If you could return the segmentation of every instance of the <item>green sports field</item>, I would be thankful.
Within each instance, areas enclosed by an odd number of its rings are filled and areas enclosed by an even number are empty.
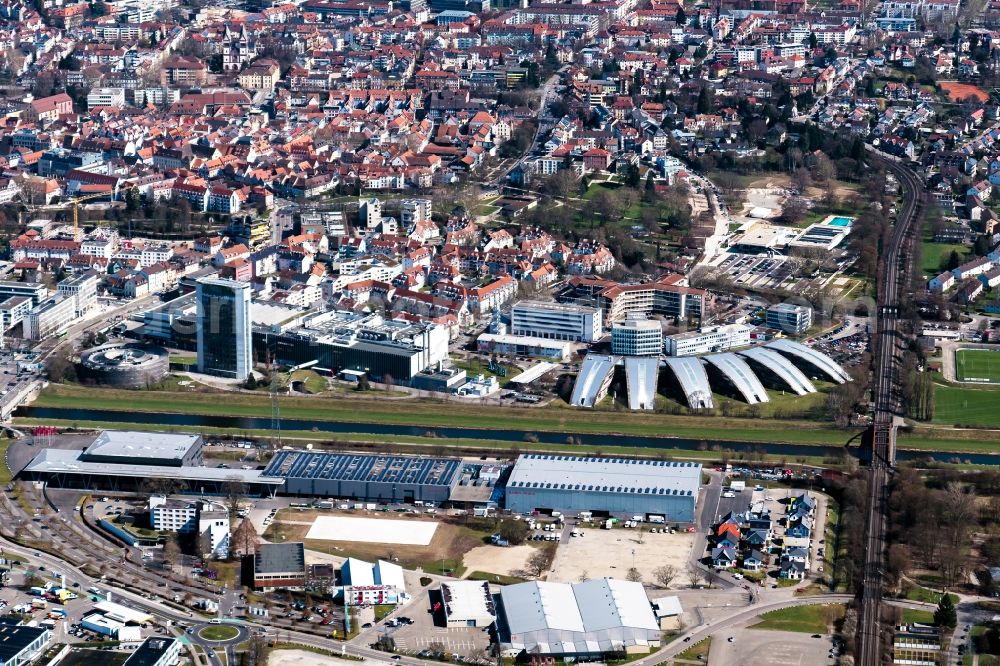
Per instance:
[[[956,371],[956,377],[959,381],[970,382],[1000,384],[1000,351],[977,349],[960,349],[955,351]]]

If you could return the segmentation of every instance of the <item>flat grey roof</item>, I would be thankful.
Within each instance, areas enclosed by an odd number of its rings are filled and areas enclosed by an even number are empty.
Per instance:
[[[696,463],[638,459],[581,457],[538,454],[525,454],[518,458],[507,484],[508,488],[527,488],[598,492],[613,492],[617,494],[693,496],[697,495],[701,481],[701,465]]]
[[[749,404],[755,404],[769,401],[769,397],[759,379],[753,372],[744,359],[731,352],[727,352],[705,356],[704,360],[712,364],[728,378]]]
[[[786,358],[778,353],[763,347],[754,347],[738,352],[742,356],[754,361],[769,370],[777,376],[793,391],[799,395],[816,392],[816,388],[804,373]]]
[[[223,482],[235,477],[245,483],[272,485],[278,486],[284,483],[284,479],[263,477],[260,470],[250,470],[208,467],[172,466],[95,462],[86,462],[79,458],[80,452],[71,450],[47,449],[40,452],[25,468],[24,472],[51,474],[69,474],[139,478],[158,478],[197,481]]]
[[[825,354],[803,344],[784,338],[778,338],[764,346],[780,352],[786,356],[793,356],[808,363],[837,383],[842,383],[850,381],[850,377],[842,367]]]
[[[629,408],[633,410],[643,409],[648,410],[654,410],[655,406],[656,390],[658,377],[659,361],[657,357],[625,357],[625,366]]]
[[[697,357],[690,356],[686,357],[666,357],[666,364],[674,374],[685,394],[689,407],[694,408],[710,408],[714,406],[711,389],[704,366]]]
[[[305,572],[304,544],[300,542],[293,543],[267,544],[261,544],[258,548],[254,561],[255,573],[260,574],[267,574]]]
[[[134,431],[103,431],[86,450],[85,456],[119,457],[132,459],[153,458],[180,460],[195,446],[200,442],[200,435]]]

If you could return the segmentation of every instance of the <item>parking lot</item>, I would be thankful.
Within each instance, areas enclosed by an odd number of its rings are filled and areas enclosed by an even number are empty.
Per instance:
[[[708,662],[709,666],[818,666],[836,663],[830,653],[832,638],[825,635],[820,638],[814,638],[809,634],[781,631],[748,629],[728,630],[713,636]],[[729,637],[734,639],[731,643]]]
[[[435,651],[447,652],[467,658],[488,649],[490,642],[490,632],[483,628],[466,627],[454,628],[445,628],[443,612],[432,613],[433,605],[440,601],[440,590],[432,590],[429,596],[422,595],[416,602],[408,605],[403,612],[392,617],[402,617],[411,620],[411,624],[402,624],[396,627],[385,626],[385,632],[394,639],[397,652],[416,654],[424,653],[424,657]]]
[[[779,255],[767,256],[759,256],[739,254],[731,254],[719,264],[718,271],[731,277],[735,284],[759,288],[777,288],[797,270],[799,265],[796,259]]]

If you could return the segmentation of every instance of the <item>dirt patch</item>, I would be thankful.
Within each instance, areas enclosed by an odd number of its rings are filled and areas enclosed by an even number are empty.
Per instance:
[[[975,85],[957,82],[939,82],[939,87],[946,92],[951,100],[956,102],[962,100],[972,97],[981,102],[987,102],[990,95]]]
[[[526,568],[527,560],[537,550],[527,544],[513,547],[504,548],[493,546],[483,546],[475,548],[465,554],[463,562],[467,571],[480,571],[503,575],[518,575]]]
[[[422,568],[426,571],[440,573],[444,570],[460,571],[464,554],[484,544],[484,539],[489,533],[442,520],[436,522],[437,528],[429,545],[417,545],[336,541],[306,538],[312,524],[311,519],[319,515],[331,515],[330,512],[296,512],[280,512],[275,520],[264,535],[265,539],[272,542],[291,541],[303,541],[308,549],[343,557],[356,557],[369,561],[380,559],[395,561],[406,568]],[[409,514],[389,513],[384,515],[386,519],[400,519]],[[369,518],[380,518],[378,513],[362,514]],[[417,517],[413,516],[412,520],[417,521]]]
[[[350,661],[331,656],[323,655],[304,650],[290,649],[271,650],[268,655],[267,666],[329,666],[333,665],[358,664],[359,662],[355,660]],[[387,664],[387,662],[365,659],[362,663],[373,665]]]
[[[670,587],[683,587],[689,584],[685,571],[694,543],[694,535],[689,533],[655,534],[639,529],[616,528],[611,530],[595,529],[585,529],[583,537],[573,537],[559,545],[552,569],[547,580],[561,582],[577,582],[585,577],[591,579],[606,577],[624,578],[632,565],[638,570],[644,583],[655,584],[653,570],[662,565],[672,565],[678,573]]]

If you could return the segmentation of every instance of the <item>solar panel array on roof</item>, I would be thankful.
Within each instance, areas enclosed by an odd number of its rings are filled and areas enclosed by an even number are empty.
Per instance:
[[[377,482],[384,483],[409,483],[427,485],[450,485],[461,464],[461,460],[455,459],[348,454],[300,451],[278,451],[261,475],[275,477]]]

